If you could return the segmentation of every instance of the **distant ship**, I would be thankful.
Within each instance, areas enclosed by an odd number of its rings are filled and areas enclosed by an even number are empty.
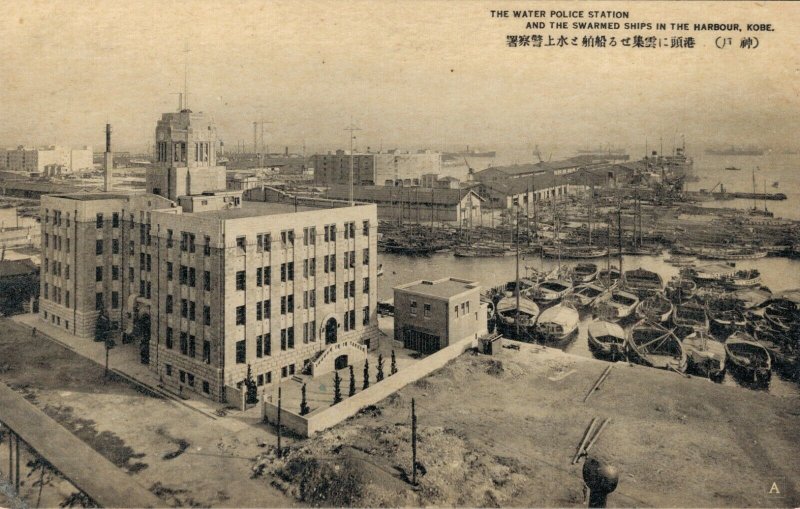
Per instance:
[[[764,154],[764,150],[758,147],[753,146],[743,147],[737,147],[732,145],[728,148],[720,149],[716,149],[710,148],[705,151],[707,155],[730,156],[759,156]]]
[[[492,158],[496,157],[496,151],[478,151],[471,149],[467,145],[466,150],[458,152],[446,152],[442,153],[442,160],[458,160],[465,157]]]
[[[580,156],[587,156],[612,160],[628,160],[630,157],[624,148],[613,148],[610,146],[606,148],[599,147],[596,149],[585,148],[576,150],[576,154]]]

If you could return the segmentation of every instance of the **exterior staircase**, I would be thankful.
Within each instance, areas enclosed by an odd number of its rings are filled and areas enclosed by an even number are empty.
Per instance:
[[[335,359],[341,355],[348,355],[348,361],[352,363],[352,360],[361,360],[367,358],[367,347],[360,343],[350,340],[345,340],[330,345],[313,360],[311,364],[311,373],[313,377],[333,370],[333,364]]]

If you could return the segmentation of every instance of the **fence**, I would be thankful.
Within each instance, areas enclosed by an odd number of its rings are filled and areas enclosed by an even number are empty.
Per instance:
[[[305,417],[281,408],[281,425],[299,435],[307,437],[333,426],[357,413],[364,407],[375,404],[409,384],[414,382],[441,368],[467,350],[476,346],[476,338],[465,338],[406,367],[381,381],[333,406],[313,412]],[[276,404],[265,401],[262,404],[262,415],[267,422],[273,423],[277,422],[278,409]]]

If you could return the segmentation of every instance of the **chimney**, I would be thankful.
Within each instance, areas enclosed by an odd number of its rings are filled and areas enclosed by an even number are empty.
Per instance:
[[[111,125],[106,123],[106,146],[104,156],[104,191],[108,193],[111,189],[111,176],[113,165],[113,156],[111,150]]]

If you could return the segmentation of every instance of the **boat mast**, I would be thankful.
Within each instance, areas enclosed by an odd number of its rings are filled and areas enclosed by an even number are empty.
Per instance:
[[[753,168],[752,173],[753,194],[754,203],[753,208],[754,212],[757,209],[756,186],[755,178],[754,173],[755,170]]]
[[[767,207],[767,199],[766,182],[766,178],[764,181],[764,209],[765,213],[768,212]]]
[[[623,274],[623,266],[622,243],[622,230],[621,199],[618,203],[618,209],[617,213],[618,219],[618,253],[619,263],[620,281],[622,281],[624,277]]]

